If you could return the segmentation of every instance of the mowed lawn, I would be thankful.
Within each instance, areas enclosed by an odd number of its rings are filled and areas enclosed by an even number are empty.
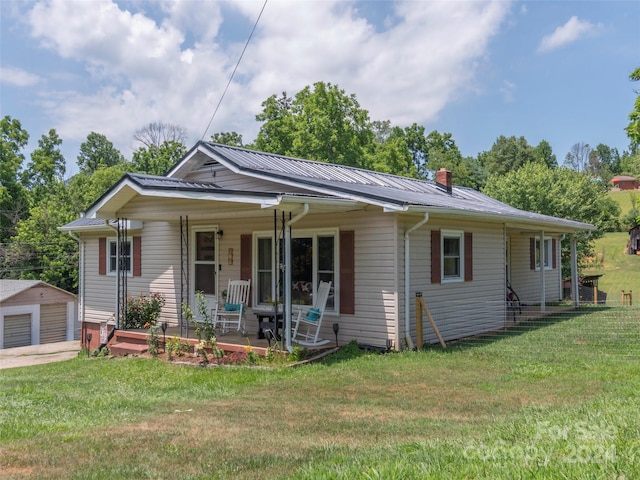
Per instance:
[[[352,344],[320,363],[293,368],[218,367],[206,368],[172,365],[149,359],[77,359],[55,364],[0,371],[0,478],[46,478],[109,479],[125,478],[200,479],[407,479],[640,478],[640,309],[632,308],[587,307],[584,311],[523,325],[515,332],[422,351],[381,354],[362,351]]]

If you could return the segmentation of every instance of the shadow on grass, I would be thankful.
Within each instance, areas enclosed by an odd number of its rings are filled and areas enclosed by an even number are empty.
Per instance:
[[[544,317],[517,322],[502,329],[489,332],[473,336],[447,341],[447,348],[443,348],[437,343],[423,345],[422,351],[439,351],[445,353],[451,353],[475,348],[492,344],[510,338],[518,337],[522,335],[558,324],[579,317],[596,314],[602,315],[602,313],[613,309],[613,307],[600,305],[598,306],[583,306],[576,309],[559,312],[550,314]]]

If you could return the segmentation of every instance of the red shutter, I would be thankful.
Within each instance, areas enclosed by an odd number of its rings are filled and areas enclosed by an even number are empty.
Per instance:
[[[431,284],[437,284],[441,283],[441,236],[439,230],[431,230]]]
[[[340,314],[355,314],[355,238],[354,231],[341,231],[340,234],[340,289]]]
[[[552,268],[555,269],[557,268],[557,241],[554,237],[554,239],[552,239]]]
[[[530,238],[530,269],[535,271],[536,267],[536,241],[535,237],[531,237],[533,238]]]
[[[106,238],[101,236],[98,240],[99,253],[98,256],[98,275],[106,275],[106,264],[107,260],[106,243]]]
[[[473,247],[472,232],[465,232],[464,237],[464,280],[468,282],[473,281]]]
[[[252,234],[244,234],[240,236],[240,279],[245,280],[251,279],[252,273]],[[251,306],[251,295],[249,295],[249,306]]]
[[[141,236],[133,236],[132,253],[132,273],[134,277],[142,275],[141,270]]]

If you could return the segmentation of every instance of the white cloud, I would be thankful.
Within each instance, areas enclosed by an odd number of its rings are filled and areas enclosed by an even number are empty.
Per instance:
[[[357,14],[352,3],[336,0],[306,2],[273,0],[267,6],[238,71],[206,138],[216,131],[239,131],[247,142],[253,140],[260,125],[254,120],[263,99],[286,90],[291,96],[305,86],[320,80],[338,85],[348,93],[355,93],[362,107],[369,109],[372,120],[390,119],[396,125],[434,122],[442,108],[455,97],[474,88],[474,75],[477,65],[484,60],[490,39],[497,33],[511,6],[506,2],[394,2],[394,24],[373,26]],[[91,87],[80,92],[44,92],[61,137],[83,141],[91,130],[103,133],[127,156],[135,130],[153,121],[169,122],[186,128],[191,144],[201,137],[234,67],[245,42],[231,42],[220,33],[226,25],[218,2],[164,2],[153,12],[129,12],[108,0],[84,1],[54,0],[35,4],[27,16],[33,36],[57,55],[80,62],[91,76]],[[247,38],[263,2],[235,1],[224,5],[235,12],[235,20],[247,32],[235,32],[237,38]],[[360,8],[377,8],[374,1]]]
[[[0,82],[20,87],[26,87],[35,85],[40,82],[40,77],[36,75],[19,68],[13,67],[0,67]]]
[[[553,33],[542,38],[537,51],[542,53],[551,51],[564,46],[573,42],[584,36],[592,34],[598,31],[602,26],[598,24],[593,24],[585,20],[581,20],[573,15],[565,24],[556,28]]]
[[[514,93],[517,87],[514,83],[507,80],[504,80],[500,91],[503,95],[503,99],[505,103],[512,103],[514,100]]]

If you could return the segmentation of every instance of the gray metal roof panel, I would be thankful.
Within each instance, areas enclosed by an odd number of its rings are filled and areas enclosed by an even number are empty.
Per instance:
[[[593,226],[583,223],[521,210],[499,201],[471,188],[454,186],[451,193],[447,193],[433,182],[372,171],[346,166],[300,159],[211,143],[203,142],[207,149],[230,162],[242,171],[262,174],[271,177],[293,180],[314,187],[332,190],[356,199],[362,196],[404,206],[423,206],[487,214],[500,215],[541,222],[560,221],[573,228],[585,228]]]

